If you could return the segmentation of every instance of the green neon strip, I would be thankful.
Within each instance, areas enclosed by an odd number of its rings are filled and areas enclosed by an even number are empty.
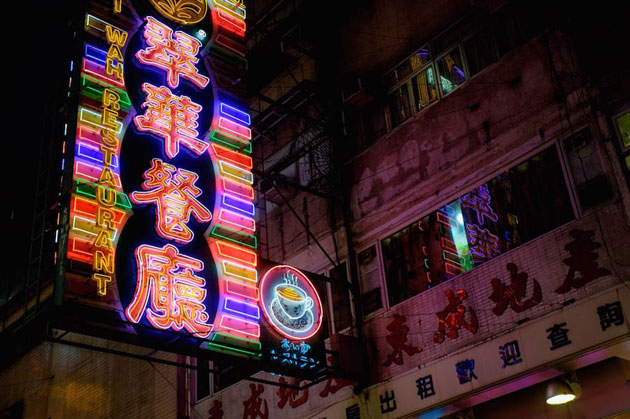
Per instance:
[[[214,130],[210,137],[211,141],[219,143],[228,146],[233,149],[249,154],[253,153],[251,143],[236,139],[237,138],[230,135],[219,130]]]
[[[229,63],[239,65],[243,65],[246,71],[248,68],[248,60],[226,49],[219,46],[216,43],[211,45],[211,53],[215,58],[223,60]]]
[[[79,178],[74,182],[75,186],[75,193],[89,198],[95,200],[96,198],[96,189],[98,185],[85,180]],[[116,191],[116,202],[115,206],[124,210],[130,210],[132,207],[130,202],[126,194],[118,191]]]
[[[239,356],[250,358],[260,358],[261,354],[235,348],[230,347],[210,342],[207,343],[208,347],[218,352]]]
[[[215,225],[209,234],[212,236],[230,241],[236,243],[244,245],[251,248],[256,249],[257,245],[256,236],[251,235],[228,228],[221,225]]]
[[[216,344],[244,347],[251,350],[256,351],[260,351],[262,347],[260,342],[228,334],[221,332],[217,332],[212,336],[211,341]]]
[[[102,98],[102,94],[105,87],[115,91],[119,94],[120,98],[119,102],[122,109],[126,110],[131,107],[131,103],[127,93],[123,90],[106,83],[100,81],[85,74],[82,78],[82,94],[89,97],[93,99],[99,100]]]

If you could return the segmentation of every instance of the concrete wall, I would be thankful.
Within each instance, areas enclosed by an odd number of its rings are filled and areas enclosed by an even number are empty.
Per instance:
[[[176,367],[159,364],[150,364],[145,361],[44,341],[0,373],[0,412],[23,399],[24,407],[24,418],[176,418]],[[102,345],[111,349],[132,351],[147,354],[150,350],[84,336],[68,335],[63,338],[93,345]],[[158,353],[152,355],[158,357],[166,355]],[[169,359],[174,360],[174,355],[168,355]]]

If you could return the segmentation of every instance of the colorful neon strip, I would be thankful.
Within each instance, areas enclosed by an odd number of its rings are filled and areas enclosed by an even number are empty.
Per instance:
[[[254,322],[233,316],[225,314],[223,314],[219,323],[219,326],[234,331],[237,335],[246,335],[243,337],[250,337],[260,338],[260,328],[259,324]]]
[[[104,153],[99,150],[99,148],[90,143],[88,143],[77,141],[75,155],[78,157],[83,158],[102,165]],[[118,156],[114,155],[112,158],[112,167],[118,167]]]
[[[252,218],[244,216],[222,208],[219,214],[219,218],[223,223],[228,224],[236,228],[242,228],[250,231],[255,233],[255,220]]]
[[[225,103],[220,103],[220,113],[225,116],[233,119],[245,125],[251,125],[251,119],[249,114],[235,107],[229,105]]]
[[[223,132],[219,130],[216,130],[211,133],[210,140],[230,147],[237,150],[248,154],[252,154],[252,148],[251,143],[236,137],[232,136],[227,133]]]
[[[224,117],[220,117],[218,127],[236,136],[237,137],[247,141],[251,140],[251,130],[245,126]]]
[[[80,121],[97,127],[103,129],[110,129],[110,127],[103,126],[101,122],[102,117],[101,113],[90,110],[84,107],[79,107],[79,119]],[[115,132],[119,135],[122,131],[123,125],[120,121],[116,121],[116,127]]]
[[[228,297],[226,297],[224,304],[224,309],[231,312],[236,314],[246,316],[258,320],[260,317],[260,311],[258,306],[256,305],[249,304],[243,301]]]
[[[82,71],[87,74],[91,75],[96,78],[104,82],[120,88],[124,88],[124,83],[116,80],[106,75],[105,70],[105,66],[97,63],[93,61],[87,59],[83,59],[82,64]]]

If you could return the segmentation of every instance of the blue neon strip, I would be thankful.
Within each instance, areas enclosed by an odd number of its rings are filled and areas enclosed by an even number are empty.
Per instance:
[[[221,114],[244,124],[248,126],[251,125],[251,119],[249,114],[238,109],[225,103],[220,103],[220,112]]]
[[[94,148],[90,147],[83,143],[79,142],[78,141],[76,149],[76,155],[85,159],[93,161],[102,165],[104,160],[104,154],[98,150]],[[112,158],[112,167],[118,167],[118,156],[114,155]]]
[[[223,194],[223,205],[227,207],[231,208],[241,213],[248,214],[246,215],[254,216],[255,212],[255,208],[253,203],[239,200],[236,199],[227,194]]]
[[[85,45],[84,56],[91,60],[102,64],[106,63],[107,52],[91,45],[87,44]]]
[[[253,319],[260,319],[260,314],[258,306],[251,305],[237,300],[232,299],[227,297],[224,304],[224,309],[233,313],[243,315],[249,317]]]

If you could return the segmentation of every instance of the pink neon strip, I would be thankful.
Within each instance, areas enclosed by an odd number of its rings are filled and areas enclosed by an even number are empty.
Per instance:
[[[260,326],[256,323],[223,314],[219,323],[220,326],[224,328],[236,331],[245,335],[253,336],[257,338],[260,337]]]
[[[219,34],[216,38],[215,42],[231,50],[237,54],[245,57],[245,46],[236,42],[225,35]]]
[[[239,137],[248,141],[251,140],[251,130],[244,126],[233,121],[227,119],[223,117],[220,117],[219,122],[219,127],[225,130],[230,132]]]
[[[219,218],[220,220],[238,227],[254,232],[255,230],[255,219],[246,217],[225,209],[220,210]]]
[[[100,146],[101,142],[101,136],[99,132],[95,130],[83,123],[78,123],[78,138],[83,141],[88,142],[95,145]]]
[[[101,65],[90,60],[83,58],[83,71],[88,74],[89,74],[106,83],[109,83],[121,88],[124,88],[124,82],[120,82],[116,80],[105,75],[105,66]]]
[[[246,25],[244,21],[238,19],[219,9],[218,12],[219,20],[219,24],[227,29],[232,31],[241,36],[245,36]]]
[[[92,182],[97,183],[101,174],[103,167],[96,166],[77,160],[74,168],[74,172],[77,177],[92,181]],[[115,184],[117,188],[121,188],[121,183],[120,178],[118,174],[114,173],[114,178]]]
[[[252,187],[248,185],[244,185],[225,177],[222,177],[223,186],[226,192],[234,193],[239,196],[241,196],[250,200],[254,200],[254,191]]]
[[[255,300],[259,299],[258,291],[259,292],[258,288],[254,287],[248,286],[239,281],[227,279],[227,293],[241,296],[250,299]]]

